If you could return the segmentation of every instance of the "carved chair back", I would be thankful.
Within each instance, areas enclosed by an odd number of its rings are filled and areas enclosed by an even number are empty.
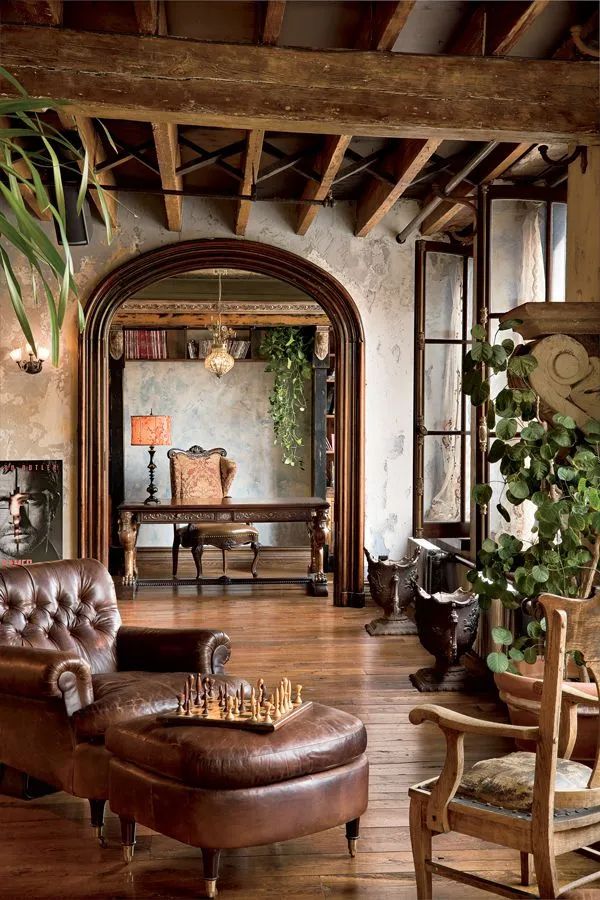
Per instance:
[[[238,467],[233,460],[227,459],[227,451],[222,448],[213,448],[208,451],[197,445],[192,445],[188,451],[176,448],[169,450],[167,454],[170,462],[170,471],[172,496],[179,499],[220,500],[230,495],[230,490]]]
[[[95,559],[57,561],[4,568],[0,573],[0,647],[4,645],[45,650],[69,651],[89,663],[93,674],[116,671],[116,634],[121,623],[113,581],[105,567]]]
[[[583,655],[587,669],[596,686],[600,685],[600,593],[589,599],[571,599],[553,595],[542,595],[539,599],[545,613],[547,632],[544,677],[540,690],[541,694],[540,718],[533,797],[533,819],[543,826],[551,822],[555,808],[586,808],[600,805],[600,714],[598,718],[598,737],[595,760],[587,788],[575,791],[555,791],[557,757],[570,758],[577,734],[577,715],[576,684],[572,696],[563,686],[566,652],[577,650]]]

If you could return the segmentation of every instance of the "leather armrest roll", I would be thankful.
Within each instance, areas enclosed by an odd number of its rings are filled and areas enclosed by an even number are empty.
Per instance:
[[[69,714],[93,701],[93,694],[90,668],[87,662],[76,656],[71,652],[18,646],[1,646],[0,651],[0,693],[39,699],[63,698]]]
[[[229,637],[222,631],[192,628],[168,629],[122,626],[117,633],[117,663],[119,671],[174,672],[184,671],[208,673],[222,673],[229,658],[231,645]]]

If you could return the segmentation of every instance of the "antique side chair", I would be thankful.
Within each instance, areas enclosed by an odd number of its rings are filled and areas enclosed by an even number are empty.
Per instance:
[[[174,447],[169,452],[172,497],[187,500],[222,500],[230,496],[230,490],[237,471],[237,463],[227,458],[226,450],[222,448],[204,449],[196,444],[186,451]],[[174,540],[172,550],[172,575],[174,580],[177,576],[179,551],[180,546],[191,549],[199,579],[202,575],[202,558],[205,545],[220,547],[222,554],[223,576],[226,577],[226,550],[250,544],[254,554],[251,568],[252,576],[256,578],[260,548],[258,531],[252,523],[209,522],[205,523],[192,522],[186,525],[174,525]]]
[[[445,735],[447,747],[446,759],[440,776],[413,786],[410,790],[410,831],[419,900],[432,898],[432,873],[507,897],[529,897],[554,898],[600,877],[600,850],[589,846],[600,840],[600,732],[593,768],[570,760],[577,733],[577,705],[600,707],[600,701],[563,682],[566,650],[580,650],[591,677],[598,687],[600,672],[600,594],[584,601],[543,594],[540,598],[547,624],[544,679],[535,685],[541,700],[539,726],[522,726],[490,722],[466,716],[437,705],[416,706],[408,716],[413,725],[428,721],[437,724]],[[471,835],[521,852],[521,885],[529,885],[529,855],[533,856],[538,894],[446,866],[432,860],[432,837],[450,831]],[[466,734],[507,737],[535,742],[536,752],[516,752],[502,758],[482,760],[464,775],[464,738]],[[572,850],[598,860],[597,871],[560,888],[555,857]]]

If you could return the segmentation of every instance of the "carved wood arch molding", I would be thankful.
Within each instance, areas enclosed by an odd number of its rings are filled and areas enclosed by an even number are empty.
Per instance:
[[[110,533],[110,508],[108,462],[109,432],[109,388],[108,381],[109,329],[114,315],[127,298],[156,280],[197,269],[236,268],[273,277],[293,285],[313,297],[329,317],[336,337],[336,379],[335,564],[334,606],[364,606],[364,584],[362,555],[364,528],[364,336],[359,313],[350,295],[335,278],[312,263],[290,252],[263,243],[228,239],[178,242],[137,256],[114,270],[97,285],[86,305],[87,326],[80,339],[79,390],[79,555],[97,558],[107,564]]]

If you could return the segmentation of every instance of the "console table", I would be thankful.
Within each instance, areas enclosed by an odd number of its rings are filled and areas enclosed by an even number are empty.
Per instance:
[[[125,501],[118,506],[119,524],[119,539],[124,552],[124,569],[123,584],[132,586],[134,591],[141,585],[202,584],[228,585],[233,584],[277,583],[284,584],[306,584],[308,593],[314,596],[327,596],[327,581],[323,564],[323,549],[329,535],[329,504],[325,499],[314,497],[254,500],[229,498],[215,501],[170,499],[154,504],[146,504],[141,501]],[[138,579],[136,546],[139,529],[143,523],[164,524],[184,524],[198,522],[254,522],[291,522],[306,521],[311,541],[311,563],[306,578],[273,578],[260,576],[255,578],[206,577],[190,579]]]

